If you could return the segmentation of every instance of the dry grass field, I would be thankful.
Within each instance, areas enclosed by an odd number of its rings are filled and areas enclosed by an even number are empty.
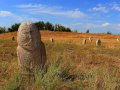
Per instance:
[[[87,34],[83,33],[67,32],[57,32],[45,31],[41,31],[41,34],[42,40],[45,44],[47,55],[47,65],[48,69],[46,73],[43,74],[39,73],[35,73],[35,82],[30,85],[23,85],[30,90],[120,90],[120,43],[115,39],[120,38],[120,36],[115,35],[99,34]],[[11,33],[1,34],[0,35],[0,90],[20,90],[21,84],[20,79],[21,81],[19,69],[17,62],[17,57],[16,50],[17,44],[16,40],[12,42],[12,36],[15,36],[15,40],[16,38],[16,32]],[[89,37],[93,38],[91,44],[87,39],[87,44],[82,46],[82,42],[84,38],[88,39]],[[100,38],[102,42],[102,46],[96,46],[95,41],[99,38]],[[55,42],[54,43],[50,42],[50,41],[51,36],[53,38]]]

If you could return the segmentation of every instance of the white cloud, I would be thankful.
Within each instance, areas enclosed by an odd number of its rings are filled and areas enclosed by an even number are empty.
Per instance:
[[[9,17],[16,20],[21,22],[22,21],[37,21],[39,19],[31,17],[30,17],[26,15],[17,15],[9,11],[5,11],[1,10],[0,13],[0,17],[4,18],[2,17],[6,18]]]
[[[55,11],[50,12],[46,12],[49,14],[58,15],[67,17],[76,18],[80,18],[85,16],[82,12],[77,9],[73,10],[63,11],[58,12],[60,11],[57,11],[53,12]]]
[[[120,11],[120,7],[119,6],[115,6],[111,9],[115,10]]]
[[[43,6],[40,4],[36,5],[28,4],[20,4],[22,5],[17,5],[17,7],[22,8],[37,8]]]
[[[59,9],[63,7],[59,6],[50,6],[39,4],[20,4],[22,5],[18,5],[15,7],[24,8],[33,8],[46,9],[46,8],[49,9]]]
[[[102,5],[103,4],[99,4],[95,7],[94,7],[91,9],[89,10],[96,12],[104,12],[104,13],[108,12],[108,8],[107,7]]]
[[[0,17],[4,17],[13,16],[13,13],[9,12],[10,11],[5,11],[1,10],[0,13]]]
[[[114,34],[120,34],[120,23],[115,23],[117,24],[107,22],[105,23],[101,22],[95,23],[97,22],[77,22],[73,23],[69,23],[65,25],[66,24],[62,24],[73,29],[74,30],[78,30],[80,32],[86,32],[87,29],[89,29],[91,33],[105,33],[109,31],[110,32]]]
[[[79,23],[74,23],[68,25],[70,26],[78,26],[83,24],[81,23],[77,22]]]
[[[46,14],[55,15],[67,17],[74,18],[80,18],[85,16],[85,14],[78,9],[68,10],[63,10],[65,9],[59,6],[50,6],[39,4],[21,4],[23,5],[18,5],[16,6],[22,9],[22,10],[32,14]]]
[[[112,9],[113,10],[120,11],[120,5],[116,3],[113,3],[112,6],[111,10]]]
[[[107,23],[103,23],[102,26],[102,27],[106,27],[110,26],[110,23],[106,22]]]
[[[108,29],[112,30],[116,30],[120,29],[120,24],[115,24],[107,22],[103,23],[88,23],[83,26],[90,26],[94,28],[94,29],[98,28],[96,29],[106,30],[110,30]]]
[[[120,3],[114,2],[111,3],[99,4],[95,7],[92,7],[94,8],[88,10],[96,12],[101,12],[106,13],[110,11],[120,11]]]
[[[35,22],[33,21],[38,21],[38,19],[36,18],[25,15],[18,16],[20,15],[14,15],[13,18],[21,22],[30,21]]]

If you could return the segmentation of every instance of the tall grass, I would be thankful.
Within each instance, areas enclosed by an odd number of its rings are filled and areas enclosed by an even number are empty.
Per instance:
[[[1,87],[1,84],[0,87],[4,90],[18,90],[23,87],[28,88],[35,90],[62,90],[65,86],[67,90],[120,90],[120,76],[119,59],[120,53],[119,48],[120,50],[119,44],[115,45],[116,44],[112,45],[118,46],[114,50],[114,48],[107,47],[105,43],[100,47],[96,47],[96,46],[92,44],[86,45],[79,44],[75,44],[71,42],[61,43],[57,43],[45,42],[46,49],[47,53],[47,61],[46,66],[47,64],[47,70],[45,71],[39,71],[35,70],[34,74],[35,78],[35,82],[34,82],[30,85],[25,84],[27,85],[22,86],[20,73],[18,67],[17,63],[16,48],[16,42],[12,42],[12,43],[6,41],[1,43],[5,45],[0,46],[0,48],[5,48],[1,50],[0,51],[0,62],[1,60],[0,69],[0,74],[2,77],[4,87]],[[6,57],[5,59],[3,53],[7,53]],[[10,54],[13,53],[13,55]]]

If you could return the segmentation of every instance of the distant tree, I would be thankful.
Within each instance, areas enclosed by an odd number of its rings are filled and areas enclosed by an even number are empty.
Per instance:
[[[55,26],[56,28],[57,26],[56,30],[57,28],[57,31],[66,32],[71,32],[71,29],[67,27],[67,29],[65,26],[57,24],[59,25]]]
[[[58,31],[58,26],[60,25],[56,24],[55,23],[54,30],[54,31]]]
[[[67,32],[71,32],[72,31],[68,26],[67,28],[64,26],[59,24],[55,24],[55,25],[49,22],[39,21],[34,23],[37,27],[39,30],[45,30],[56,31]],[[20,25],[20,23],[16,23],[12,25],[10,25],[12,26],[8,28],[8,32],[11,32],[18,31],[18,29]]]
[[[8,28],[8,32],[12,32],[14,31],[10,28]]]
[[[76,30],[74,30],[74,32],[79,32]]]
[[[7,32],[6,31],[6,28],[4,27],[0,27],[0,34],[3,33]]]
[[[46,22],[45,25],[45,30],[55,31],[54,30],[54,25],[49,22]]]
[[[65,31],[67,32],[71,32],[71,29],[67,27]]]
[[[107,34],[112,34],[112,33],[108,31]]]
[[[42,21],[37,21],[39,22],[35,22],[35,24],[39,30],[45,30],[45,23]]]
[[[8,27],[8,32],[11,32],[18,31],[18,29],[20,25],[20,23],[17,23],[13,24],[9,29]]]
[[[62,25],[58,25],[58,31],[63,31],[64,32],[65,31],[65,27]]]
[[[89,29],[85,32],[88,33],[89,33]]]

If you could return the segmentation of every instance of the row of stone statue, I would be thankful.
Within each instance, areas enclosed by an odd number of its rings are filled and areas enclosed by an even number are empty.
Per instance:
[[[101,46],[101,41],[102,40],[98,39],[96,41],[96,46]],[[83,39],[83,45],[87,44],[87,39]],[[88,39],[90,43],[92,42],[91,38]]]
[[[101,40],[99,39],[97,40],[96,41],[96,46],[100,46],[101,44]],[[83,45],[87,44],[87,39],[83,39],[82,45],[83,43]],[[52,38],[49,39],[51,40],[49,41],[54,42],[54,39]],[[92,42],[91,38],[88,39],[90,43]]]
[[[88,43],[86,42],[90,42],[91,44],[92,41],[90,37],[87,39],[83,39],[82,45],[83,44],[84,45]],[[101,41],[102,40],[98,39],[96,41],[96,46],[101,46]],[[52,38],[49,39],[51,40],[49,41],[54,42],[54,39]],[[13,42],[15,39],[14,35],[12,38]],[[116,40],[119,42],[120,40],[117,38]]]

